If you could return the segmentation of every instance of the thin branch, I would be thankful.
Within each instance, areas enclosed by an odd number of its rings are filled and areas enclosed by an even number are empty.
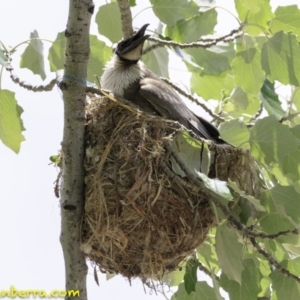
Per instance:
[[[243,232],[244,235],[248,237],[252,237],[274,239],[281,236],[289,234],[299,234],[299,230],[298,229],[294,229],[289,231],[284,231],[273,234],[257,233],[253,232],[252,228],[249,228],[242,224],[227,208],[216,199],[213,196],[212,199],[211,199],[216,206],[220,208],[227,218],[239,231]]]
[[[269,262],[269,263],[275,267],[284,275],[288,277],[293,279],[299,283],[300,283],[300,278],[297,276],[291,273],[280,265],[275,258],[274,258],[261,247],[255,239],[256,238],[250,237],[250,240],[252,244],[257,250],[260,254],[264,256]]]
[[[55,85],[57,81],[56,79],[52,79],[48,84],[42,85],[34,86],[24,81],[21,81],[20,78],[13,73],[14,70],[12,66],[11,65],[11,58],[8,52],[7,54],[6,54],[9,62],[7,67],[6,68],[7,71],[10,72],[10,77],[14,83],[26,89],[34,92],[38,92],[51,91]]]
[[[261,101],[260,106],[260,107],[254,116],[253,115],[249,122],[250,125],[252,121],[253,122],[257,120],[261,115],[263,111],[263,105]]]
[[[132,16],[130,8],[129,1],[127,0],[117,0],[117,4],[118,3],[121,16],[122,27],[123,37],[126,38],[131,37],[133,34],[132,20]]]
[[[189,94],[188,94],[184,91],[169,80],[165,78],[160,78],[168,84],[179,93],[190,100],[195,103],[199,106],[203,108],[206,112],[216,120],[217,120],[220,122],[225,122],[225,119],[212,111],[203,103],[202,103],[196,98]]]
[[[86,90],[87,93],[93,93],[91,94],[101,95],[102,97],[103,93],[101,93],[101,90],[97,87],[87,86],[85,90]],[[109,91],[108,92],[109,94]]]
[[[154,49],[160,47],[177,47],[182,49],[189,48],[209,48],[215,45],[220,42],[230,42],[234,40],[243,34],[243,25],[241,25],[238,29],[234,29],[228,34],[218,38],[210,39],[212,38],[207,38],[199,39],[198,41],[190,43],[180,43],[172,41],[168,41],[153,37],[149,37],[151,38],[147,39],[154,42],[157,43],[147,48],[143,51],[143,55]]]
[[[200,270],[210,277],[212,277],[212,275],[210,271],[200,262],[198,262],[199,264],[198,269],[199,267],[199,271]],[[216,275],[215,274],[215,278],[218,282],[220,279],[220,277]]]
[[[300,114],[300,112],[297,112],[293,114],[289,114],[287,115],[282,117],[279,121],[280,123],[284,123],[283,122],[292,120],[293,118],[299,116]]]

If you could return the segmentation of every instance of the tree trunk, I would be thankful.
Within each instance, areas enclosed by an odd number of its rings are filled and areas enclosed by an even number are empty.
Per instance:
[[[80,249],[81,241],[81,223],[84,207],[84,136],[86,87],[87,69],[90,48],[89,43],[89,34],[90,22],[94,7],[92,0],[69,0],[69,13],[67,27],[65,32],[66,42],[64,73],[64,78],[60,85],[63,93],[64,103],[64,125],[62,149],[63,163],[63,170],[61,194],[61,234],[60,239],[63,249],[65,264],[66,290],[79,290],[81,296],[73,298],[87,300],[86,282],[87,268],[84,256]],[[72,296],[66,296],[66,299],[72,299]]]

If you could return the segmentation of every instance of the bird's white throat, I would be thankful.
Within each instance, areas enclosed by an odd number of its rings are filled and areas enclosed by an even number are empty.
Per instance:
[[[109,61],[105,67],[104,72],[101,78],[101,88],[112,92],[116,95],[122,97],[124,94],[124,90],[131,84],[137,80],[144,78],[146,76],[147,70],[143,62],[139,61],[139,62],[135,64],[129,65],[119,59],[118,55],[114,55],[111,61]]]

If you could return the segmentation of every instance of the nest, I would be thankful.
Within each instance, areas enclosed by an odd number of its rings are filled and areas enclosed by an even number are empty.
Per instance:
[[[207,191],[203,187],[195,185],[188,177],[184,178],[174,173],[171,162],[172,152],[169,144],[183,129],[178,123],[143,113],[129,105],[117,103],[107,98],[95,98],[87,109],[86,144],[86,193],[85,214],[82,227],[82,248],[88,258],[103,271],[120,274],[128,278],[139,277],[144,280],[148,278],[160,280],[165,273],[176,269],[181,262],[194,252],[204,240],[208,232],[215,224],[215,218],[210,205]],[[236,181],[240,189],[252,195],[256,193],[256,178],[252,160],[248,152],[226,145],[218,145],[203,140],[201,143],[207,144],[210,152],[214,153],[214,158],[209,167],[208,177]]]

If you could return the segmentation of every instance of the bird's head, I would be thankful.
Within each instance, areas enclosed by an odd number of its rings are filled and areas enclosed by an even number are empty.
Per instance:
[[[149,24],[145,24],[131,37],[123,40],[118,43],[117,47],[115,52],[121,60],[136,62],[141,58],[143,49],[143,45],[146,39],[147,39],[151,36],[149,35],[145,35],[146,28],[147,28]]]

